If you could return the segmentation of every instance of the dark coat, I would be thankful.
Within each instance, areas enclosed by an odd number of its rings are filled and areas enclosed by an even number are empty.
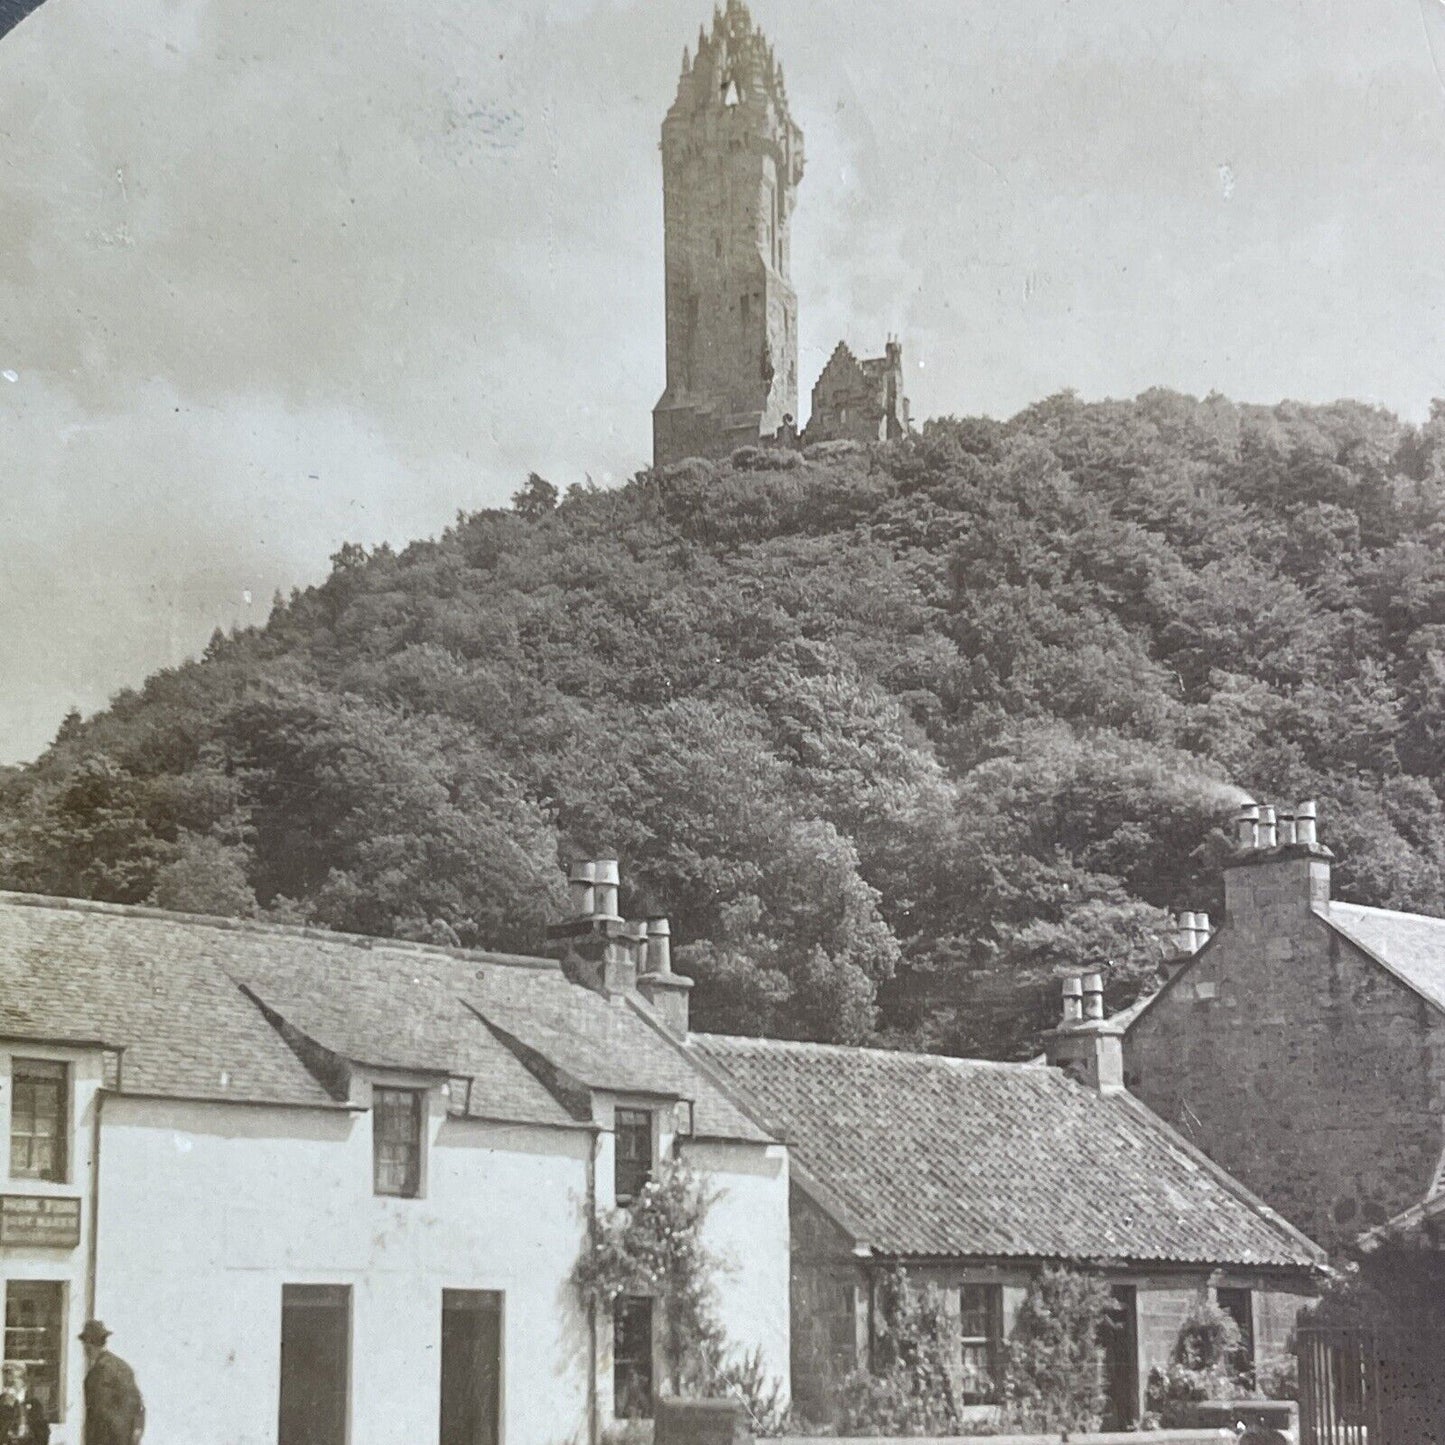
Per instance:
[[[14,1441],[24,1441],[26,1445],[48,1445],[50,1434],[50,1424],[44,1406],[34,1396],[27,1396],[23,1403],[0,1395],[0,1445],[10,1445]],[[27,1433],[21,1433],[22,1422]]]
[[[85,1405],[84,1445],[133,1445],[141,1438],[145,1417],[143,1402],[131,1369],[123,1360],[103,1349],[88,1370],[84,1382]]]

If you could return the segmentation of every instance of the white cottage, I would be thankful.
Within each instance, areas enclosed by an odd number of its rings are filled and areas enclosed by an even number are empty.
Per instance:
[[[627,1400],[648,1399],[656,1380],[652,1304],[620,1300],[614,1319],[588,1319],[571,1281],[595,1218],[636,1190],[661,1159],[690,1159],[716,1189],[706,1244],[731,1265],[718,1281],[729,1336],[789,1380],[789,1187],[787,1154],[684,1049],[687,981],[670,973],[664,929],[621,924],[612,869],[577,869],[578,920],[556,931],[568,941],[563,963],[27,895],[0,894],[0,1123],[7,1174],[0,1188],[0,1258],[5,1358],[25,1358],[67,1445],[80,1440],[84,1361],[75,1337],[86,1317],[101,1316],[145,1391],[149,1439],[207,1445],[382,1445],[439,1439],[443,1445],[559,1445],[596,1440]]]

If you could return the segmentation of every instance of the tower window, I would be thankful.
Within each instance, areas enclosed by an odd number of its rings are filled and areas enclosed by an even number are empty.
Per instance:
[[[741,297],[740,306],[742,324],[745,326],[749,323],[750,317],[750,295],[744,292]]]

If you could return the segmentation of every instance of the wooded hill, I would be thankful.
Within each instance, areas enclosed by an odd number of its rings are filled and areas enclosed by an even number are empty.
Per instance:
[[[343,929],[529,951],[564,907],[561,866],[576,857],[620,856],[628,909],[670,913],[700,1027],[1021,1056],[1055,1016],[1057,971],[1108,959],[1112,1003],[1126,1003],[1156,971],[1167,908],[1221,910],[1216,873],[1239,788],[1270,801],[1317,797],[1342,896],[1376,905],[1445,911],[1445,406],[1421,429],[1363,405],[1248,407],[1154,391],[1125,404],[1052,397],[1008,422],[943,419],[897,445],[740,452],[728,463],[688,463],[608,492],[528,482],[510,510],[464,515],[440,540],[339,553],[326,583],[278,602],[265,628],[213,639],[202,661],[158,674],[86,722],[73,715],[34,765],[0,774],[0,880],[7,888],[311,921]]]

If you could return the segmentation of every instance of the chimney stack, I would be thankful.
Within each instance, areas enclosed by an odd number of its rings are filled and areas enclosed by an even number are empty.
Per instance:
[[[664,917],[652,917],[645,924],[645,968],[638,980],[638,989],[652,1006],[669,1029],[679,1037],[685,1038],[689,1031],[689,993],[693,986],[693,979],[672,973],[670,948],[671,934],[669,920]]]
[[[1282,910],[1298,911],[1328,904],[1330,897],[1330,866],[1334,855],[1318,841],[1317,804],[1308,799],[1292,807],[1253,806],[1242,809],[1236,820],[1238,849],[1225,867],[1226,914],[1230,920],[1247,916],[1257,920],[1261,914]]]
[[[1085,975],[1066,978],[1063,982],[1063,1019],[1059,1025],[1044,1036],[1047,1063],[1063,1069],[1081,1082],[1103,1094],[1119,1093],[1124,1089],[1123,1040],[1125,1025],[1104,1018],[1102,975],[1096,971]]]
[[[568,880],[573,916],[547,929],[548,940],[558,946],[564,969],[575,982],[607,994],[623,993],[635,987],[640,949],[645,947],[645,924],[642,943],[618,913],[620,877],[617,859],[579,861],[570,867]]]

